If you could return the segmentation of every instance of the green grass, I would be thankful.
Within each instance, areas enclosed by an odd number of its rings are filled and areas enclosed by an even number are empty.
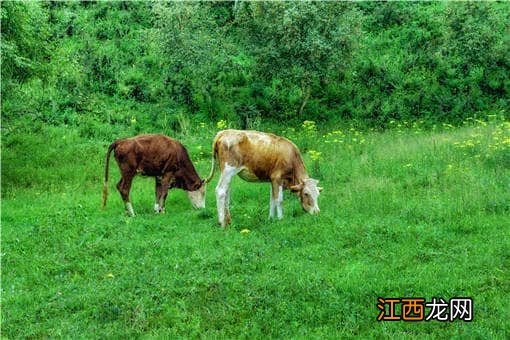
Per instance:
[[[425,132],[417,128],[397,128],[384,132],[362,132],[345,128],[341,134],[327,135],[333,128],[317,131],[313,126],[284,131],[301,147],[310,173],[320,178],[324,191],[320,198],[321,215],[305,215],[296,198],[286,191],[283,221],[268,221],[269,185],[247,183],[237,178],[233,181],[231,210],[233,225],[225,231],[217,226],[214,192],[218,174],[207,189],[207,209],[194,211],[182,191],[170,191],[166,214],[153,215],[153,179],[136,178],[131,194],[137,217],[124,217],[122,201],[114,187],[119,175],[113,159],[107,210],[100,210],[104,158],[109,139],[86,139],[73,129],[44,128],[32,135],[3,134],[2,163],[2,333],[3,337],[125,337],[129,336],[282,337],[425,337],[509,338],[510,256],[509,220],[510,206],[510,129],[507,121]],[[445,299],[464,295],[474,299],[474,322],[377,322],[377,297],[441,297]],[[187,136],[180,136],[203,177],[209,171],[209,150],[214,131],[210,128],[198,128]],[[246,228],[250,233],[239,233]]]

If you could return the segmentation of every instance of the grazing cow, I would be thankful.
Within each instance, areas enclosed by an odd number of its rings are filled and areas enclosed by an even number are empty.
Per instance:
[[[236,174],[246,181],[257,182],[271,182],[271,191],[269,217],[281,219],[283,215],[282,206],[284,188],[289,189],[299,196],[303,209],[312,215],[320,212],[318,205],[318,197],[322,188],[317,186],[318,180],[309,178],[299,151],[293,143],[286,139],[273,134],[254,131],[230,130],[219,131],[213,142],[213,154],[211,171],[205,182],[212,180],[217,162],[222,173],[216,189],[216,194],[219,224],[225,228],[231,221],[229,209],[230,183],[232,179]]]
[[[125,205],[128,215],[134,216],[134,210],[129,198],[129,194],[133,178],[138,174],[155,177],[156,190],[156,200],[154,209],[157,213],[164,212],[168,189],[175,187],[185,190],[194,208],[205,208],[205,181],[201,180],[194,167],[184,146],[179,142],[164,135],[152,134],[147,134],[115,141],[109,147],[106,155],[105,176],[103,191],[103,208],[105,208],[108,191],[109,158],[113,149],[122,177],[117,186]]]

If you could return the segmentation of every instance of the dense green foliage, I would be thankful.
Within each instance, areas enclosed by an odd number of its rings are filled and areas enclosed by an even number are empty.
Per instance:
[[[366,125],[381,126],[394,119],[458,122],[467,117],[503,112],[507,116],[510,81],[509,4],[505,3],[422,3],[218,2],[196,3],[130,2],[50,2],[38,3],[2,2],[2,109],[4,124],[18,121],[20,117],[52,124],[93,125],[105,122],[128,125],[133,117],[146,129],[176,128],[182,116],[195,121],[225,119],[240,127],[256,127],[260,119],[287,120],[343,121],[354,119]]]

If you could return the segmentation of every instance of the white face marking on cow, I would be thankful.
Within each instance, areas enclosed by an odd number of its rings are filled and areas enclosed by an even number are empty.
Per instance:
[[[195,209],[204,208],[205,208],[205,199],[206,185],[204,182],[199,189],[194,191],[187,191],[188,199],[189,197],[190,202]]]
[[[301,186],[302,186],[299,194],[302,206],[304,210],[311,214],[316,214],[320,212],[318,204],[318,196],[319,198],[321,188],[316,185],[320,182],[314,179],[308,178],[310,179],[305,179]]]

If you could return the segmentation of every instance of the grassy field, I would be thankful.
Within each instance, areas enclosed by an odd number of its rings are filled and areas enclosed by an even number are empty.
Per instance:
[[[193,210],[182,190],[169,192],[166,215],[153,214],[153,179],[136,178],[131,195],[137,217],[126,218],[119,194],[114,187],[119,175],[113,160],[107,209],[100,210],[102,178],[106,148],[111,141],[105,134],[86,139],[82,130],[44,127],[32,135],[18,135],[13,131],[4,132],[2,151],[2,337],[125,337],[129,336],[282,337],[425,337],[508,338],[510,334],[510,232],[510,123],[497,120],[491,122],[471,121],[460,127],[443,126],[426,130],[415,124],[396,123],[389,131],[358,131],[355,127],[319,128],[311,121],[298,128],[275,131],[293,139],[302,151],[310,174],[321,179],[320,216],[305,215],[294,195],[285,192],[283,221],[268,221],[269,184],[251,184],[235,178],[232,188],[232,226],[224,231],[217,226],[214,190],[219,174],[208,187],[206,210]],[[451,298],[460,296],[474,298],[474,322],[377,322],[377,297]],[[177,137],[186,145],[200,174],[205,177],[210,167],[210,144],[216,130],[211,126],[199,126]]]

